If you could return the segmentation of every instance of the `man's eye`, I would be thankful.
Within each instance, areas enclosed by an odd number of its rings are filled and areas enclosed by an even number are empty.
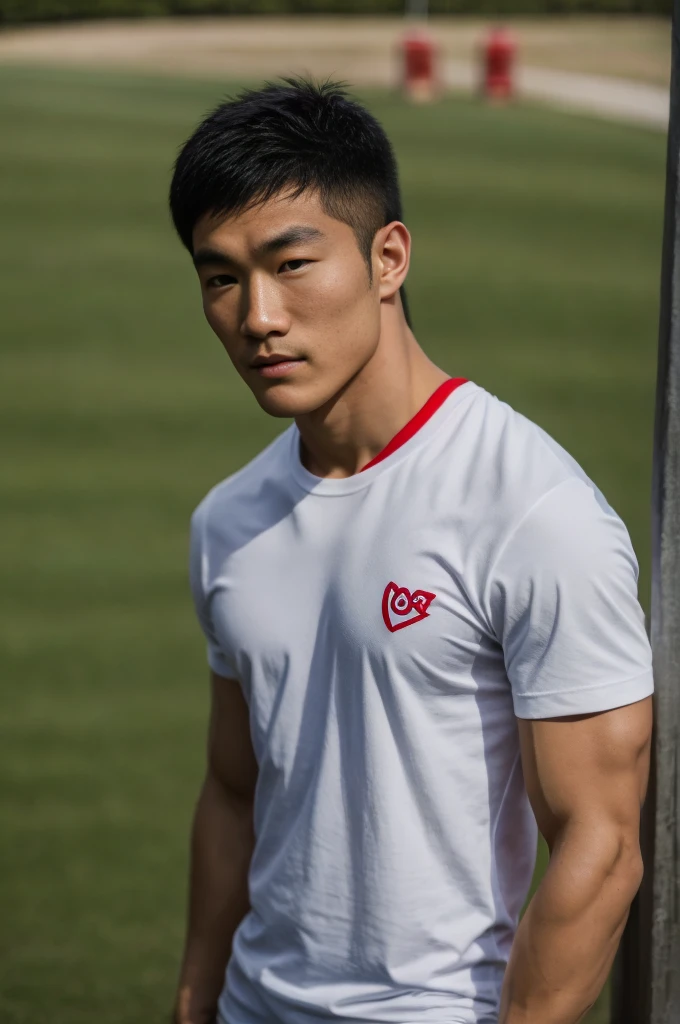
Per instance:
[[[230,275],[222,274],[224,275],[218,275],[208,278],[206,282],[206,286],[212,288],[218,288],[235,283],[236,283],[236,279]]]
[[[281,271],[287,271],[285,270],[294,271],[299,269],[311,261],[304,259],[293,259],[285,262],[281,267]]]

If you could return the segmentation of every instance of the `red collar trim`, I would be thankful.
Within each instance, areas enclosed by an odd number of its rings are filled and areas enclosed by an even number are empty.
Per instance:
[[[374,458],[362,468],[360,472],[367,470],[385,459],[399,448],[415,435],[441,406],[451,393],[461,385],[468,382],[463,378],[449,378],[440,385],[415,415],[409,420]]]

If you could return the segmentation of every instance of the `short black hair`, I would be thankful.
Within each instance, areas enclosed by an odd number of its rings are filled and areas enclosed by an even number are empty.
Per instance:
[[[351,226],[372,277],[371,250],[376,231],[389,222],[403,219],[396,158],[383,127],[362,105],[349,98],[344,84],[332,82],[317,83],[303,78],[283,78],[280,83],[268,83],[260,89],[243,91],[235,98],[222,103],[205,118],[182,147],[175,165],[170,190],[170,209],[177,233],[190,254],[193,250],[192,237],[195,225],[204,214],[231,215],[285,191],[294,198],[308,191],[317,191],[325,212]],[[407,322],[411,322],[403,288],[402,301]]]

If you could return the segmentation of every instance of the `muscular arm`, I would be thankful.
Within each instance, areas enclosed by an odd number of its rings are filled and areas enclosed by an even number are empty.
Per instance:
[[[180,1024],[206,1024],[213,1021],[235,930],[248,910],[247,874],[253,848],[252,807],[257,768],[250,739],[248,711],[238,683],[213,674],[207,770],[195,812],[192,835],[188,925],[176,1007],[176,1021]]]
[[[536,818],[550,851],[549,867],[518,928],[505,978],[499,1024],[576,1024],[593,1004],[606,981],[642,872],[639,844],[639,818],[648,778],[652,710],[650,697],[632,705],[597,714],[537,721],[519,720],[522,760],[526,786]]]

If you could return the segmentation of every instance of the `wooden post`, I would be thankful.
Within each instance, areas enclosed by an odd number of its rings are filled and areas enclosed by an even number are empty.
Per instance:
[[[655,730],[652,780],[643,818],[642,844],[646,870],[642,889],[633,907],[614,974],[612,1024],[680,1024],[680,179],[680,0],[674,0],[672,39],[672,68],[662,268],[652,506],[653,551],[651,636],[654,655],[655,686]]]

